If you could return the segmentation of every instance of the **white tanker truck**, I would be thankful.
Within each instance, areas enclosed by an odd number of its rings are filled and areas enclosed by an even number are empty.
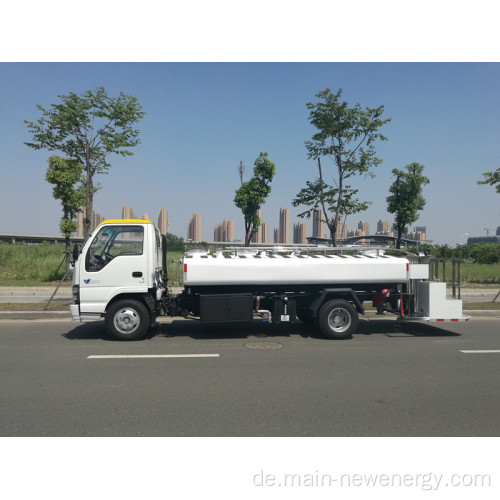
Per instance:
[[[70,306],[72,319],[83,322],[104,319],[107,332],[112,338],[122,340],[139,340],[155,324],[158,316],[195,317],[204,322],[248,322],[258,318],[274,323],[302,321],[315,324],[328,339],[345,339],[357,330],[358,314],[365,314],[363,302],[372,301],[379,314],[392,314],[402,320],[451,321],[466,321],[470,318],[462,315],[462,300],[446,300],[446,283],[429,281],[429,265],[420,263],[417,257],[389,255],[385,250],[364,249],[355,254],[337,253],[316,247],[279,249],[274,248],[244,248],[210,254],[206,251],[189,251],[182,261],[184,290],[180,293],[173,293],[167,289],[166,260],[166,240],[149,220],[109,220],[101,223],[79,253],[76,245],[74,252],[73,296],[74,304]]]

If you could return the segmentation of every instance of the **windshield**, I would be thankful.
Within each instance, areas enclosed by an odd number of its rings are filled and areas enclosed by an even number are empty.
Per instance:
[[[86,271],[98,271],[105,267],[110,261],[117,257],[123,256],[142,255],[143,251],[144,233],[144,228],[141,226],[104,226],[97,234],[91,244],[86,259]]]

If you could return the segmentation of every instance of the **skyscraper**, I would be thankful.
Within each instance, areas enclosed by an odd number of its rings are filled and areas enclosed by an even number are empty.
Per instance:
[[[360,221],[358,224],[358,230],[363,232],[360,234],[362,235],[369,235],[369,226],[368,222]]]
[[[293,227],[293,243],[302,244],[308,243],[307,242],[307,224],[301,223],[295,223]]]
[[[380,233],[387,234],[388,231],[389,233],[389,223],[390,222],[386,221],[379,220],[377,223],[377,232]]]
[[[159,230],[162,235],[166,235],[168,231],[168,211],[164,208],[160,208],[159,214],[158,217],[158,226]]]
[[[214,242],[230,242],[234,240],[234,222],[231,220],[225,219],[222,223],[218,224],[214,229]]]
[[[124,205],[122,207],[122,219],[136,219],[136,217],[131,207]]]
[[[269,227],[268,223],[262,222],[261,228],[262,232],[262,243],[268,243],[269,241]]]
[[[312,236],[322,238],[324,234],[323,231],[323,226],[324,222],[323,211],[320,209],[315,209],[313,215],[313,232]]]
[[[290,244],[291,240],[290,235],[290,210],[288,209],[280,208],[279,231],[279,243]]]
[[[187,228],[187,239],[192,241],[201,242],[201,214],[193,213],[193,214],[188,223]]]

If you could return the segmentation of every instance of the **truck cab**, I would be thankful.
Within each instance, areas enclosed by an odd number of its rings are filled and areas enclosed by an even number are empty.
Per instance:
[[[155,296],[163,294],[162,263],[162,237],[152,222],[145,220],[105,220],[94,232],[84,246],[75,266],[73,278],[73,292],[75,303],[70,306],[72,318],[83,321],[100,319],[105,316],[108,332],[110,328],[116,338],[134,338],[138,330],[145,331],[156,322]]]

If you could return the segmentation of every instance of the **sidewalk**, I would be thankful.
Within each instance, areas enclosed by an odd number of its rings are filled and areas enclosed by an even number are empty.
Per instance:
[[[46,304],[55,290],[56,286],[32,287],[0,287],[0,304]],[[18,311],[0,310],[0,319],[70,319],[69,306],[68,310],[54,311],[44,311],[26,310]],[[491,302],[497,294],[498,290],[490,288],[461,288],[461,298],[464,303],[485,302]],[[68,304],[72,302],[72,289],[70,285],[61,286],[52,300],[52,303]],[[463,314],[474,316],[500,317],[500,310],[466,310]],[[448,289],[447,297],[451,300],[451,289]],[[500,296],[496,301],[500,301]]]

